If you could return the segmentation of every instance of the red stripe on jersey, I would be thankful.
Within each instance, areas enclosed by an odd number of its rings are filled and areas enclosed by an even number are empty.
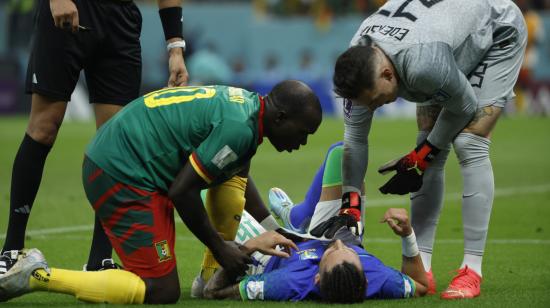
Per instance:
[[[196,170],[203,179],[209,184],[214,180],[214,177],[210,175],[206,168],[204,166],[198,158],[195,151],[191,155],[190,159],[193,161],[191,162],[193,167],[196,167],[200,170]]]
[[[265,107],[264,98],[261,96],[259,96],[260,104],[260,109],[258,119],[258,145],[262,143],[263,141],[263,135],[264,125],[263,120]]]

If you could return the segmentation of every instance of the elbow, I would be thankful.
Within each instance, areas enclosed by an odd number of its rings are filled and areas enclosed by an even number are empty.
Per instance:
[[[167,194],[168,198],[175,204],[177,200],[179,200],[181,197],[181,193],[177,190],[172,187],[173,188],[170,188]]]

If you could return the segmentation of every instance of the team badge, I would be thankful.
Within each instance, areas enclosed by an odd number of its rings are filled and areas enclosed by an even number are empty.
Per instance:
[[[319,259],[319,257],[316,252],[316,249],[305,249],[307,250],[298,251],[299,257],[300,260],[304,260]]]
[[[162,262],[167,261],[172,259],[169,246],[166,240],[164,240],[154,244],[156,249],[157,254],[159,258],[159,262]]]
[[[444,102],[451,98],[451,97],[452,96],[443,90],[441,89],[431,97],[432,100],[436,102]]]

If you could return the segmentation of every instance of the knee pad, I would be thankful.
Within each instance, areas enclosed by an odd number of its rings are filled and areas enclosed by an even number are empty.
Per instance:
[[[491,142],[489,139],[469,133],[460,133],[455,139],[453,143],[456,155],[460,165],[464,167],[469,166],[475,166],[480,165],[488,161],[489,157],[489,149]]]

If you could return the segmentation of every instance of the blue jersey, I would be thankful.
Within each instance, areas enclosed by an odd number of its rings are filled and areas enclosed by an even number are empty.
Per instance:
[[[241,299],[246,300],[298,301],[306,299],[320,299],[320,289],[314,282],[314,278],[319,270],[319,263],[329,243],[316,240],[298,243],[299,251],[293,253],[289,258],[271,257],[262,273],[246,276],[240,283]],[[377,258],[358,246],[349,246],[356,251],[360,258],[368,283],[365,298],[370,299],[406,298],[414,295],[415,288],[414,281],[406,275],[392,268],[385,265]]]

